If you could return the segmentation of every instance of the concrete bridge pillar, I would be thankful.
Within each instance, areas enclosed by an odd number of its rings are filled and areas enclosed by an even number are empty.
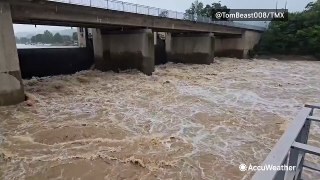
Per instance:
[[[216,37],[215,46],[215,55],[219,57],[227,57],[244,58],[248,58],[249,54],[249,50],[253,49],[254,46],[259,42],[261,35],[261,33],[253,31],[245,31],[240,35],[230,35],[218,36]]]
[[[241,35],[236,35],[230,36],[216,36],[215,47],[215,55],[218,57],[224,57],[239,58],[243,58],[244,56],[243,44],[243,40]]]
[[[150,76],[154,70],[155,61],[154,58],[154,35],[150,29],[133,30],[115,31],[106,31],[99,29],[94,29],[93,32],[94,54],[95,56],[95,67],[100,70],[104,71],[111,70],[116,71],[128,69],[137,69]]]
[[[16,104],[22,102],[25,98],[23,86],[20,69],[15,38],[13,28],[10,6],[9,4],[4,2],[0,2],[0,106],[5,105],[9,105]]]
[[[171,33],[173,34],[167,33],[166,38],[166,50],[168,57],[168,61],[179,63],[183,63],[204,64],[211,64],[214,60],[214,52],[215,38],[213,33]]]
[[[86,47],[86,37],[85,28],[79,27],[78,29],[77,27],[78,42],[78,46],[81,47]]]
[[[243,34],[242,36],[244,45],[243,51],[244,49],[244,58],[249,58],[249,51],[253,49],[255,45],[259,43],[261,36],[262,35],[261,32],[251,31],[246,30]]]

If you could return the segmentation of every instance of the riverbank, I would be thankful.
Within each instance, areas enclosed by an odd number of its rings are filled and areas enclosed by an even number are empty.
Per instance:
[[[54,45],[46,44],[47,45],[43,44],[42,45],[38,44],[32,44],[34,45],[28,44],[17,44],[17,48],[20,49],[32,49],[47,48],[75,48],[79,47],[77,46],[72,45],[74,46],[69,45],[71,46]]]

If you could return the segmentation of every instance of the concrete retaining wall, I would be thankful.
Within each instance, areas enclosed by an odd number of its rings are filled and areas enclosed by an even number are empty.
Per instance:
[[[215,44],[215,56],[218,57],[226,57],[239,58],[243,58],[244,56],[243,42],[242,37],[216,37]]]
[[[220,57],[227,57],[244,58],[248,58],[248,54],[249,50],[253,49],[254,46],[259,42],[261,35],[261,33],[253,31],[244,31],[242,35],[240,36],[236,35],[232,36],[216,36],[215,47],[215,56]]]
[[[244,55],[246,59],[248,56],[248,52],[253,49],[255,45],[259,43],[261,37],[261,33],[260,32],[252,31],[248,31],[248,30],[243,34],[244,46]]]
[[[151,30],[143,29],[145,30],[133,30],[118,32],[102,32],[98,29],[96,29],[93,34],[94,49],[95,59],[95,65],[97,69],[104,71],[111,70],[116,71],[128,69],[137,69],[150,76],[154,70],[155,61],[154,58],[155,55],[154,50],[154,36]]]
[[[205,64],[209,64],[213,62],[214,58],[214,48],[215,42],[214,44],[215,39],[212,33],[193,33],[175,34],[171,34],[171,38],[168,32],[166,39],[166,45],[168,46],[166,49],[168,57],[168,60],[173,62],[180,63],[184,63]]]

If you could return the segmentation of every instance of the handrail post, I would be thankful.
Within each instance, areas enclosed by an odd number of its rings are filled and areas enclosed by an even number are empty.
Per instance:
[[[300,153],[298,149],[292,148],[291,148],[289,153],[290,153],[289,157],[288,166],[293,166],[297,168],[300,164],[297,164],[301,162],[298,162],[299,153]]]
[[[310,124],[311,120],[308,118],[312,112],[310,108],[304,107],[298,114],[285,132],[278,141],[267,157],[262,164],[263,166],[268,165],[282,166],[280,165],[296,166],[296,169],[288,169],[289,171],[278,170],[276,171],[257,171],[252,178],[253,180],[268,179],[277,179],[281,180],[286,179],[290,180],[295,179],[300,179],[303,171],[304,163],[304,156],[307,151],[303,151],[300,147],[293,144],[299,144],[307,146],[308,137],[310,128]],[[229,25],[238,25],[236,23],[229,22]]]
[[[280,180],[284,179],[286,175],[286,171],[278,171],[276,174],[274,179],[276,180]],[[281,166],[286,165],[288,160],[288,154],[284,159],[284,160],[281,164]]]
[[[305,123],[297,139],[297,142],[304,143],[302,144],[307,144],[309,135],[310,128],[311,122],[312,121],[307,119],[305,122]],[[298,177],[296,178],[301,179],[301,176],[303,171],[303,167],[305,156],[305,152],[300,152],[299,155],[300,153],[302,157],[301,162],[297,162],[300,163],[296,165],[298,166],[297,169],[297,173],[299,173],[295,175]],[[312,109],[309,115],[313,115],[313,109]]]

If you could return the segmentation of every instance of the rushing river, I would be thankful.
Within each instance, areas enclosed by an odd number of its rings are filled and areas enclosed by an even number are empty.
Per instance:
[[[57,179],[191,179],[250,179],[252,172],[239,172],[240,163],[258,165],[263,161],[287,126],[305,103],[320,103],[320,62],[312,61],[241,60],[219,57],[217,62],[210,65],[169,64],[157,66],[154,75],[146,76],[136,71],[128,71],[119,73],[92,71],[84,71],[77,74],[43,78],[35,78],[23,81],[29,100],[16,106],[0,107],[0,178],[5,179],[28,179],[32,180]],[[315,125],[311,142],[319,147],[320,128]],[[308,174],[307,179],[316,176],[316,174]],[[314,163],[318,160],[310,158]]]

